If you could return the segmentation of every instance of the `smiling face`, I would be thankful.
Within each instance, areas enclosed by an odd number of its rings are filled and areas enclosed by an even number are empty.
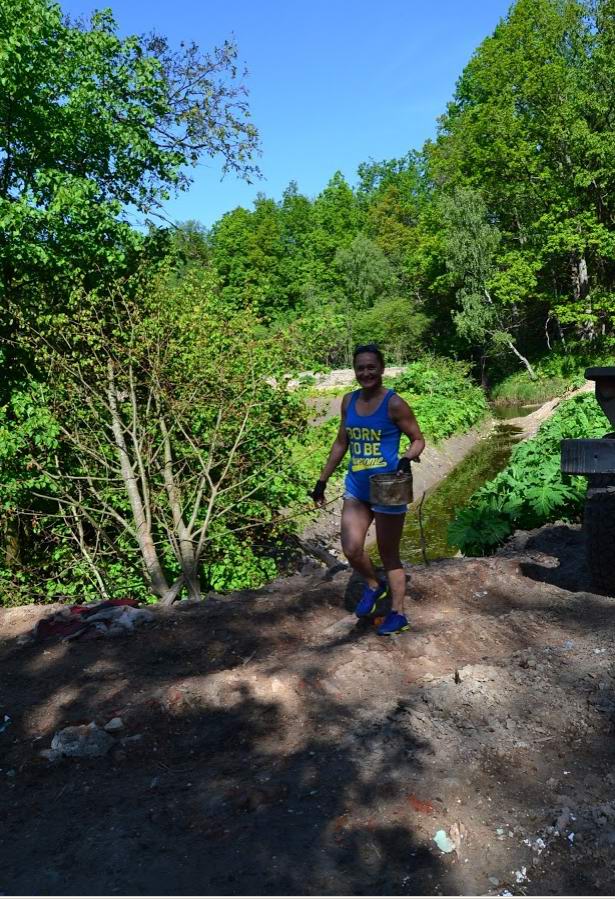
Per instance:
[[[372,352],[363,352],[356,355],[354,362],[354,369],[356,378],[361,387],[368,389],[381,386],[382,382],[383,368],[376,354]]]

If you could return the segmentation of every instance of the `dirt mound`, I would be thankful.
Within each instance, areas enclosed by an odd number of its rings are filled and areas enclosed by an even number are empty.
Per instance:
[[[500,556],[481,560],[455,559],[412,570],[408,603],[413,631],[390,639],[377,638],[374,628],[349,614],[352,588],[344,571],[327,581],[324,571],[279,581],[264,590],[155,613],[155,620],[131,636],[85,643],[48,642],[20,647],[16,641],[43,613],[35,607],[0,611],[3,680],[1,716],[10,718],[0,736],[0,781],[5,786],[0,891],[18,894],[390,894],[613,893],[612,845],[615,841],[615,770],[612,751],[614,600],[583,592],[582,542],[577,529],[560,526],[517,536]],[[60,729],[93,723],[99,727],[121,718],[108,753],[95,759],[68,757],[52,762],[42,756]]]

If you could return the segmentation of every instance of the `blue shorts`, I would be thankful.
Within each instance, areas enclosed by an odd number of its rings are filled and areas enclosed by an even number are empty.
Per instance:
[[[393,515],[404,514],[407,512],[408,508],[407,504],[393,505],[389,505],[373,504],[354,495],[346,489],[343,498],[346,499],[353,499],[362,502],[370,508],[372,512]]]

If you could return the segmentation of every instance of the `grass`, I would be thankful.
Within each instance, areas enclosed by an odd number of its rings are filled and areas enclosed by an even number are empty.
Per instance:
[[[542,403],[562,395],[568,390],[581,386],[584,381],[584,372],[587,367],[614,364],[614,354],[611,348],[598,346],[590,348],[584,345],[570,345],[568,353],[554,351],[532,363],[537,376],[537,380],[531,380],[526,370],[519,370],[505,377],[494,386],[490,392],[490,400],[497,405],[509,405]]]

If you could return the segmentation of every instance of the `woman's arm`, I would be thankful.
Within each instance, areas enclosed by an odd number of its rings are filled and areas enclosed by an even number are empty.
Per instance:
[[[391,418],[401,431],[404,434],[409,437],[411,442],[402,457],[412,461],[418,459],[425,447],[425,440],[412,410],[406,402],[399,395],[395,394],[391,399],[389,405],[389,411]]]
[[[328,458],[321,472],[315,489],[312,494],[316,504],[320,506],[324,505],[324,493],[327,482],[335,470],[346,453],[348,446],[348,438],[345,426],[345,420],[350,394],[347,394],[343,397],[341,409],[341,417],[339,429],[330,451]]]

